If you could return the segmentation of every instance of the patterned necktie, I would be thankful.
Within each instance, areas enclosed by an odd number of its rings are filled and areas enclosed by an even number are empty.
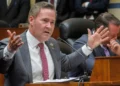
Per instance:
[[[49,79],[48,66],[47,60],[44,50],[44,45],[45,44],[41,43],[38,45],[40,48],[40,54],[42,63],[42,67],[43,79],[45,80]]]
[[[50,3],[54,5],[54,0],[50,0]]]
[[[110,56],[110,54],[108,50],[105,46],[101,46],[104,50],[104,52],[106,56]]]

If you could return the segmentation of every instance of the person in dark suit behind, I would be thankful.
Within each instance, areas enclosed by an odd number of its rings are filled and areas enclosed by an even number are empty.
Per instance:
[[[64,71],[69,71],[75,67],[79,65],[84,61],[87,56],[83,51],[81,48],[77,51],[72,53],[68,55],[63,54],[60,50],[59,46],[56,40],[53,38],[51,36],[53,32],[55,24],[56,17],[56,13],[55,9],[53,5],[46,2],[39,2],[32,6],[32,7],[29,13],[28,19],[29,23],[29,29],[20,35],[16,36],[16,34],[14,31],[13,33],[9,30],[7,30],[8,36],[9,34],[9,39],[4,39],[0,41],[0,73],[5,73],[5,86],[23,86],[27,83],[33,83],[38,82],[43,80],[52,79],[60,79],[61,77],[61,70]],[[88,44],[87,48],[85,44],[84,47],[87,51],[89,46],[92,50],[93,49],[101,43],[109,39],[108,38],[107,36],[109,32],[107,28],[103,30],[103,27],[100,27],[96,32],[96,33],[92,35],[89,29],[88,30],[89,37],[88,40]]]
[[[95,57],[100,56],[115,56],[115,55],[107,46],[107,44],[109,44],[111,39],[114,39],[118,41],[117,38],[117,36],[119,32],[120,27],[120,23],[119,19],[118,19],[113,15],[109,13],[105,12],[107,13],[103,13],[98,16],[95,21],[96,27],[98,27],[102,25],[105,27],[109,27],[108,28],[110,32],[111,33],[107,36],[109,36],[109,40],[103,42],[100,46],[96,47],[90,55],[89,54],[87,61],[86,59],[86,63],[82,62],[84,63],[80,65],[76,68],[73,69],[75,70],[72,70],[69,74],[70,77],[76,77],[84,74],[84,72],[86,72],[90,75],[91,74],[95,59]],[[76,40],[73,46],[75,49],[79,49],[80,48],[85,44],[86,44],[88,39],[88,35],[87,34],[83,34],[80,38]],[[95,32],[94,30],[93,33]]]
[[[109,0],[75,0],[75,3],[74,7],[75,5],[76,17],[80,17],[93,20],[100,14],[108,11]]]
[[[1,0],[0,3],[0,21],[3,21],[7,23],[8,25],[5,27],[9,26],[7,27],[18,27],[19,23],[25,23],[27,20],[28,14],[30,7],[30,0],[11,0],[11,1],[7,6],[7,0]],[[0,22],[1,24],[0,23],[1,27],[0,25],[1,28],[3,23],[1,22]],[[3,26],[4,28],[4,25]]]
[[[57,18],[56,21],[58,27],[59,25],[62,21],[63,21],[67,19],[72,18],[75,16],[74,7],[74,0],[60,0],[58,5],[56,9],[57,11]]]

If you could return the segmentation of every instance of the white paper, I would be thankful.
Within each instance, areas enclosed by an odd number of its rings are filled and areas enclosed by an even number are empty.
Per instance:
[[[34,83],[46,83],[55,82],[59,83],[57,82],[68,82],[76,79],[74,78],[71,78],[67,79],[56,79],[52,80],[40,81]]]

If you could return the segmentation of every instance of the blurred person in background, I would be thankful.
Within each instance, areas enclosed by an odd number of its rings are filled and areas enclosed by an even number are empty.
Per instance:
[[[30,0],[0,0],[0,27],[19,27],[17,26],[21,23],[26,23],[28,15],[28,14],[30,7]]]
[[[75,0],[74,3],[75,1],[74,8],[75,6],[75,10],[76,12],[75,17],[78,17],[86,19],[95,20],[98,15],[100,14],[108,11],[109,0]]]
[[[84,75],[84,72],[87,72],[90,76],[94,65],[95,59],[95,57],[100,56],[115,56],[117,55],[113,52],[111,51],[113,50],[109,49],[107,45],[109,44],[111,39],[113,39],[120,43],[118,39],[117,41],[117,37],[120,30],[120,20],[115,17],[115,16],[111,14],[106,12],[107,13],[103,13],[98,16],[95,21],[96,28],[101,26],[102,24],[104,27],[108,27],[109,32],[110,32],[108,36],[109,38],[110,39],[105,41],[94,49],[92,50],[91,48],[89,51],[85,51],[86,54],[88,54],[88,59],[77,67],[78,68],[74,68],[74,70],[72,70],[69,74],[70,77],[76,77],[82,75]],[[76,40],[73,46],[76,49],[78,49],[82,47],[82,46],[88,42],[88,36],[90,35],[86,34],[83,34],[80,38]],[[97,29],[96,29],[92,31],[92,33],[96,32]],[[92,52],[90,55],[89,52],[92,51]]]

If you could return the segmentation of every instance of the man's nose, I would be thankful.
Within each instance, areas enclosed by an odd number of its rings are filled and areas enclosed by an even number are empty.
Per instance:
[[[48,22],[47,25],[47,27],[51,28],[51,26],[52,26],[50,22]]]

